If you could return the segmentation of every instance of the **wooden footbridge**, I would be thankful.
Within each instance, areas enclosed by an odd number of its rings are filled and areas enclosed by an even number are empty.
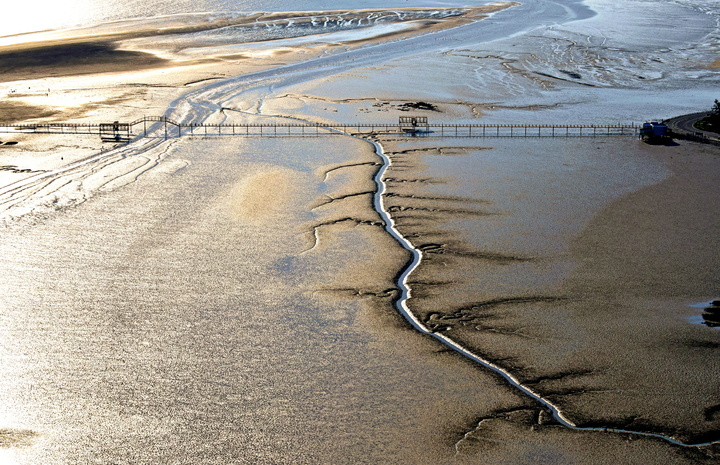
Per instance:
[[[343,124],[327,124],[300,122],[292,123],[282,122],[247,124],[209,124],[179,123],[164,117],[144,117],[131,123],[118,122],[93,124],[89,123],[68,123],[0,124],[0,133],[29,134],[79,134],[98,135],[105,141],[126,142],[135,137],[155,137],[174,138],[186,136],[260,136],[264,137],[287,136],[369,135],[378,134],[401,134],[419,137],[573,137],[596,136],[638,136],[640,125],[529,125],[507,124],[429,124],[426,117],[401,117],[399,124],[373,124],[365,123]]]

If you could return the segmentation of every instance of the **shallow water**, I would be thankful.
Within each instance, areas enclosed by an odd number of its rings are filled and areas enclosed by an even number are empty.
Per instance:
[[[414,0],[411,5],[406,1],[381,1],[377,0],[365,1],[360,4],[356,1],[349,0],[337,1],[309,0],[292,1],[282,0],[192,0],[112,1],[100,3],[86,0],[60,0],[44,6],[43,12],[17,1],[3,6],[5,17],[12,17],[14,21],[4,24],[1,34],[6,35],[52,29],[87,26],[103,22],[192,13],[242,13],[259,12],[350,10],[359,9],[421,7],[446,7],[476,5],[482,5],[488,2],[446,1],[439,5],[437,1],[423,0]]]

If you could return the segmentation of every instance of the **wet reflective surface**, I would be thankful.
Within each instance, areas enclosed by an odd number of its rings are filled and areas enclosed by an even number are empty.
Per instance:
[[[99,195],[80,205],[1,230],[2,264],[0,338],[0,457],[8,463],[229,463],[346,462],[361,460],[391,463],[414,457],[430,461],[449,453],[458,428],[478,412],[513,399],[489,377],[455,355],[438,356],[439,345],[419,338],[394,315],[388,297],[372,299],[393,275],[387,257],[403,258],[370,227],[320,228],[320,243],[307,253],[312,227],[333,215],[333,204],[311,213],[313,202],[348,186],[348,170],[337,170],[326,178],[322,167],[373,159],[369,143],[330,139],[200,141],[177,144],[166,161],[125,188]]]
[[[0,462],[19,463],[290,463],[440,463],[447,460],[493,463],[611,463],[664,462],[678,451],[670,444],[558,429],[513,389],[408,327],[393,311],[393,278],[408,257],[378,225],[369,194],[375,163],[369,145],[348,139],[218,140],[148,140],[89,163],[78,147],[81,169],[63,174],[39,163],[43,178],[19,191],[3,190],[3,202],[19,202],[0,229]],[[436,257],[437,271],[420,270],[411,277],[417,308],[439,329],[453,326],[468,346],[482,347],[532,384],[567,405],[578,402],[573,419],[673,434],[673,421],[685,437],[717,431],[717,331],[683,321],[688,299],[706,299],[715,259],[691,246],[716,243],[707,217],[681,222],[705,225],[684,241],[685,228],[647,227],[659,199],[668,202],[695,187],[685,179],[673,182],[664,166],[639,157],[632,140],[622,149],[568,141],[492,141],[493,147],[465,148],[451,141],[445,153],[421,157],[423,165],[404,164],[404,177],[423,177],[421,194],[393,204],[393,215],[416,229],[414,239],[433,235],[419,247]],[[281,114],[284,119],[354,121],[359,117],[392,122],[375,105],[394,98],[432,101],[443,113],[431,113],[434,120],[514,122],[580,121],[613,122],[676,114],[712,101],[715,84],[716,11],[709,1],[633,2],[587,1],[599,14],[578,2],[537,0],[455,30],[322,55],[303,63],[279,61],[247,76],[189,78],[178,85],[196,89],[158,110],[186,122],[254,121]],[[262,4],[262,9],[353,8],[345,3]],[[43,81],[23,97],[44,105],[54,97]],[[601,291],[573,307],[564,300],[587,291]],[[231,32],[204,40],[221,44],[240,39]],[[703,210],[663,205],[679,217]],[[131,15],[171,13],[159,4]],[[703,451],[685,450],[687,460],[708,460]],[[647,243],[664,253],[640,254]],[[682,207],[705,197],[694,192]],[[402,150],[428,149],[417,141]],[[20,169],[19,157],[2,165]],[[262,43],[270,55],[278,44]],[[644,42],[651,24],[653,43]]]

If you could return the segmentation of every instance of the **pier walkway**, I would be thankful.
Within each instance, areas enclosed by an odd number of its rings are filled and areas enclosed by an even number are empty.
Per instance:
[[[340,135],[404,134],[419,137],[574,137],[597,136],[638,136],[640,125],[567,125],[475,124],[425,124],[421,127],[409,129],[401,124],[376,124],[362,123],[326,125],[300,122],[294,123],[230,124],[185,124],[176,122],[163,117],[144,117],[131,123],[62,123],[0,124],[0,133],[31,134],[78,134],[97,135],[106,140],[127,141],[135,137],[156,137],[173,138],[187,136],[259,136],[264,137],[287,136],[317,136]]]

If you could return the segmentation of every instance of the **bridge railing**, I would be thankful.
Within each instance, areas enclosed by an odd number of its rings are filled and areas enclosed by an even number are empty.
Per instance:
[[[295,122],[295,123],[212,124],[194,123],[179,123],[164,116],[146,116],[130,123],[118,123],[124,127],[128,127],[131,135],[153,137],[210,136],[297,136],[355,134],[407,133],[405,128],[397,124],[341,123],[329,124]],[[425,124],[417,127],[410,133],[414,136],[425,137],[559,137],[618,136],[637,135],[640,129],[639,125],[578,125],[558,124],[554,125],[502,124]],[[90,123],[60,123],[6,124],[0,123],[0,132],[11,133],[86,134],[96,134],[101,135],[109,123],[96,124]]]

